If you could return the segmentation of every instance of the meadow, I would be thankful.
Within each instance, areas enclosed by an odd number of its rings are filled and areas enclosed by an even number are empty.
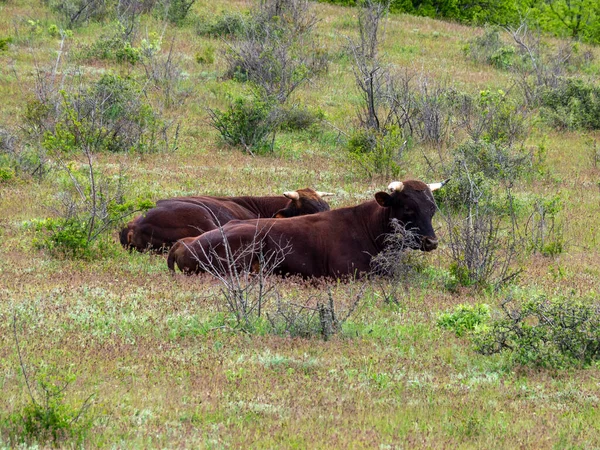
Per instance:
[[[439,211],[432,220],[441,245],[433,253],[412,252],[400,261],[415,267],[402,277],[307,283],[293,279],[272,279],[281,297],[298,304],[334,299],[339,312],[354,309],[335,335],[326,341],[317,333],[304,337],[271,332],[263,320],[250,330],[238,328],[225,304],[219,282],[209,276],[187,276],[168,272],[164,255],[127,252],[119,243],[118,230],[136,212],[110,224],[87,254],[77,257],[51,251],[39,221],[59,216],[64,193],[73,191],[63,166],[87,168],[85,155],[74,153],[47,156],[47,172],[42,176],[13,168],[0,182],[0,448],[58,447],[75,448],[595,448],[600,447],[600,364],[597,357],[587,364],[543,367],[522,362],[506,352],[489,355],[476,351],[471,332],[456,333],[439,325],[440,316],[462,305],[489,305],[492,317],[500,317],[502,302],[508,298],[556,297],[600,301],[600,133],[593,129],[552,127],[535,108],[526,121],[527,134],[521,149],[538,159],[509,188],[525,211],[531,198],[559,198],[561,207],[554,216],[561,248],[521,251],[510,264],[515,277],[478,283],[462,282],[452,250],[447,210]],[[93,155],[94,167],[108,178],[122,182],[124,196],[137,204],[182,195],[275,195],[305,186],[336,194],[327,198],[333,209],[368,201],[395,179],[420,179],[431,184],[447,177],[452,152],[466,137],[463,129],[439,145],[412,138],[398,162],[397,175],[367,174],[347,149],[361,102],[346,44],[358,34],[358,9],[311,2],[317,17],[314,34],[329,62],[327,69],[300,85],[285,102],[313,111],[320,119],[304,130],[284,129],[276,134],[272,153],[254,155],[224,143],[210,121],[207,108],[226,110],[232,97],[250,93],[250,83],[226,77],[229,38],[198,32],[199,25],[227,14],[249,11],[250,1],[195,1],[186,19],[175,25],[152,13],[142,14],[135,46],[159,41],[157,55],[172,54],[179,70],[170,100],[163,86],[146,81],[148,65],[83,54],[111,28],[110,18],[84,23],[67,35],[53,31],[66,25],[60,13],[38,0],[0,0],[0,39],[11,38],[0,52],[0,130],[15,136],[21,149],[38,149],[41,145],[26,137],[25,116],[40,87],[40,72],[48,84],[67,86],[81,74],[93,82],[106,73],[143,81],[146,99],[170,127],[172,145],[156,151],[97,152]],[[383,64],[474,96],[500,90],[518,96],[514,73],[467,58],[464,46],[485,33],[483,29],[411,15],[387,14],[379,51]],[[600,74],[600,49],[577,44],[590,61],[571,69],[569,74],[596,81]],[[544,35],[547,48],[557,48],[565,42]],[[518,216],[523,231],[530,212]],[[511,233],[503,227],[498,236],[504,238]]]

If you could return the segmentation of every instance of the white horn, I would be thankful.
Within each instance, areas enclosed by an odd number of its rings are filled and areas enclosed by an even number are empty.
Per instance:
[[[298,192],[294,191],[287,191],[283,193],[284,196],[290,199],[295,200],[299,200],[300,196],[299,196]]]
[[[428,184],[428,186],[432,192],[439,189],[445,185],[450,179],[447,179],[441,182]]]
[[[331,196],[335,195],[334,193],[324,192],[319,191],[315,191],[318,196],[320,197],[327,196]]]
[[[404,185],[401,181],[397,181],[395,182],[391,182],[388,186],[388,190],[391,192],[397,191],[398,192],[402,191],[404,187]]]

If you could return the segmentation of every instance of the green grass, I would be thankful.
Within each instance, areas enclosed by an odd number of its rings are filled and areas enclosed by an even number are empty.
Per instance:
[[[43,365],[63,374],[73,370],[78,376],[65,392],[64,402],[76,406],[94,392],[88,416],[93,422],[84,437],[84,447],[171,448],[406,448],[591,448],[600,446],[598,366],[584,370],[550,371],[512,367],[504,357],[476,355],[468,341],[436,326],[439,315],[461,304],[497,306],[502,296],[463,287],[452,293],[445,288],[450,262],[442,218],[433,218],[441,243],[439,250],[423,256],[426,272],[399,291],[398,305],[385,304],[376,286],[368,286],[365,300],[333,340],[289,338],[261,333],[250,335],[231,331],[215,280],[168,274],[164,256],[123,252],[118,243],[116,226],[102,255],[88,260],[56,259],[33,245],[34,233],[22,223],[52,216],[57,186],[52,175],[43,180],[15,180],[0,186],[0,447],[10,446],[1,430],[7,413],[21,412],[30,400],[16,350],[12,326],[14,315],[24,362],[32,372]],[[220,79],[225,67],[220,39],[198,37],[191,23],[180,28],[168,27],[163,41],[163,53],[173,38],[192,93],[186,101],[164,111],[166,118],[180,121],[180,146],[174,153],[141,155],[98,155],[97,165],[113,175],[123,167],[128,179],[128,196],[155,200],[178,195],[267,195],[307,186],[337,194],[330,201],[332,207],[353,205],[370,198],[392,180],[366,180],[348,158],[337,129],[347,132],[354,124],[357,101],[350,58],[340,56],[346,35],[356,35],[354,10],[317,3],[319,37],[333,59],[328,72],[296,91],[290,100],[324,112],[327,122],[318,131],[285,132],[277,135],[275,156],[253,157],[222,144],[207,120],[206,106],[224,109],[228,97],[245,91],[241,84]],[[528,146],[544,142],[547,149],[547,172],[516,183],[519,196],[561,194],[566,250],[555,257],[530,256],[523,263],[519,286],[536,292],[596,295],[600,290],[600,219],[598,180],[600,170],[592,165],[586,141],[599,133],[558,132],[537,124]],[[464,92],[504,88],[510,84],[508,73],[472,64],[462,56],[462,45],[481,31],[462,25],[396,14],[389,19],[381,52],[388,63],[422,71]],[[49,65],[55,61],[59,40],[46,34],[32,35],[25,20],[38,18],[44,30],[58,20],[39,1],[7,1],[0,4],[0,29],[14,40],[0,55],[0,97],[0,127],[18,130],[25,103],[33,97],[34,63]],[[438,181],[422,155],[435,156],[437,149],[416,144],[402,164],[406,176]],[[105,70],[141,77],[144,68],[99,61],[82,62],[85,72],[95,77]],[[326,293],[323,287],[280,281],[282,292],[297,303]],[[93,42],[106,28],[98,23],[76,29],[64,58],[81,45]],[[195,3],[194,14],[203,15],[248,8],[243,2],[221,0]],[[360,281],[334,287],[336,301],[343,309],[351,303]],[[215,48],[215,63],[198,64],[195,56],[209,45]],[[154,18],[143,18],[143,30],[160,31],[161,24]],[[149,100],[158,102],[157,92]]]

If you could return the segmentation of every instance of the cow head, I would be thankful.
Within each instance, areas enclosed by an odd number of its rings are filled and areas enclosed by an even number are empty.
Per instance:
[[[438,241],[432,226],[432,218],[436,210],[436,205],[431,191],[441,188],[448,180],[440,183],[427,184],[416,180],[409,180],[404,182],[393,182],[388,185],[388,192],[379,192],[374,196],[379,205],[385,208],[389,208],[390,219],[395,219],[408,230],[414,232],[417,238],[411,247],[425,251],[431,251],[437,248]]]
[[[306,188],[295,191],[284,192],[284,196],[291,200],[289,205],[285,208],[278,211],[274,216],[276,218],[284,218],[317,213],[330,210],[329,204],[322,198],[323,196],[334,195],[330,193],[315,191],[309,188]]]

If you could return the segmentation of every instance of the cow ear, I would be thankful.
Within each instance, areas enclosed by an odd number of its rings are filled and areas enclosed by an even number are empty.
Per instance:
[[[277,218],[285,218],[289,217],[286,210],[285,209],[281,209],[272,217]]]
[[[383,207],[389,207],[391,204],[391,197],[388,193],[384,192],[379,192],[375,194],[375,198],[378,204]]]

